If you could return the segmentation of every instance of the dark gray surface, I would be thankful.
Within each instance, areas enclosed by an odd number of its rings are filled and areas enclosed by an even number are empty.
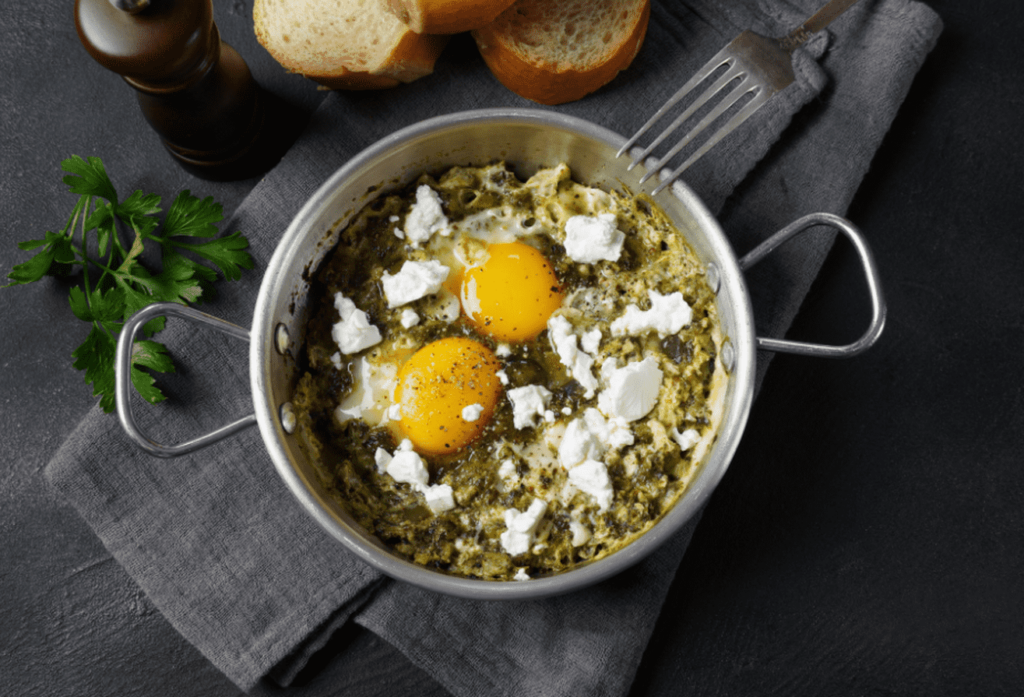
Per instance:
[[[1021,694],[1024,690],[1024,452],[1022,243],[1024,161],[1018,139],[1024,83],[1020,76],[1024,7],[1009,0],[933,1],[946,25],[848,215],[870,235],[886,284],[891,316],[882,343],[860,358],[839,362],[778,357],[772,366],[737,457],[703,518],[638,675],[633,694]],[[3,399],[0,415],[0,532],[4,537],[0,565],[0,692],[18,695],[230,695],[238,692],[164,621],[71,509],[48,489],[40,470],[93,402],[69,355],[85,334],[68,309],[65,286],[52,280],[0,291]],[[0,207],[4,220],[0,257],[3,273],[26,257],[14,243],[62,226],[74,197],[63,192],[58,163],[72,153],[102,156],[118,189],[213,195],[232,211],[256,181],[212,185],[178,170],[142,121],[129,87],[88,60],[75,35],[69,2],[7,7],[0,34],[4,71],[0,81]],[[354,631],[335,640],[349,648],[343,660],[311,680],[340,694],[444,694],[394,650],[366,632]],[[790,336],[839,341],[855,338],[866,316],[854,255],[839,244]],[[245,57],[260,83],[309,111],[322,97],[310,83],[282,73],[251,37],[250,3],[215,2],[221,34]]]

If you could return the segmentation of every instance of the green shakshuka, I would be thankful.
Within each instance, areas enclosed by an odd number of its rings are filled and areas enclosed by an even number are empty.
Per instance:
[[[398,555],[426,567],[459,576],[491,580],[524,580],[554,574],[617,551],[650,528],[681,497],[713,440],[724,370],[716,359],[721,342],[714,298],[705,270],[682,235],[649,197],[588,187],[574,181],[565,164],[541,170],[523,182],[501,162],[480,167],[454,167],[437,176],[423,175],[407,189],[380,197],[355,215],[315,274],[299,380],[295,390],[296,434],[327,490],[364,527]]]

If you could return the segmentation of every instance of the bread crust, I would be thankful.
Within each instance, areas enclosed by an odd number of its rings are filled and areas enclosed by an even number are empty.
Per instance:
[[[491,23],[516,0],[386,0],[388,9],[415,32],[421,34],[451,34],[474,30]]]
[[[536,55],[526,56],[516,50],[503,28],[501,19],[472,32],[483,59],[497,79],[510,90],[527,99],[546,105],[557,105],[577,100],[607,84],[622,70],[628,67],[639,52],[645,37],[650,15],[650,0],[645,0],[641,13],[629,33],[620,40],[615,51],[599,64],[588,67],[565,67]],[[506,11],[515,12],[515,5]]]
[[[432,73],[436,61],[448,40],[448,36],[420,35],[404,27],[400,36],[374,68],[367,70],[357,70],[338,62],[337,56],[331,55],[329,42],[324,42],[325,46],[317,51],[322,60],[313,60],[298,55],[287,46],[287,39],[283,40],[271,28],[272,24],[265,15],[265,0],[256,0],[253,10],[255,35],[262,46],[284,67],[291,72],[300,74],[330,89],[362,90],[387,88],[410,82]]]

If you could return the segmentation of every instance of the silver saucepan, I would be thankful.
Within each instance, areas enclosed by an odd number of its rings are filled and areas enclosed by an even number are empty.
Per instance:
[[[705,265],[716,293],[722,340],[718,355],[723,368],[716,437],[706,452],[700,470],[684,495],[653,528],[617,553],[554,576],[522,582],[481,581],[447,575],[400,559],[360,526],[325,491],[294,437],[290,403],[296,362],[285,357],[298,355],[307,319],[308,271],[316,268],[352,216],[377,195],[410,184],[422,171],[436,171],[453,165],[482,164],[502,158],[521,176],[529,176],[541,167],[567,162],[575,179],[593,187],[637,189],[643,167],[627,172],[628,159],[614,157],[626,139],[590,122],[552,112],[526,109],[500,109],[463,112],[426,120],[396,132],[358,154],[327,180],[297,214],[279,243],[263,278],[250,331],[176,303],[144,308],[124,326],[117,349],[117,401],[119,418],[126,431],[146,452],[166,458],[191,452],[217,441],[255,422],[277,471],[300,504],[333,536],[361,559],[390,576],[439,592],[472,598],[518,599],[551,595],[593,584],[638,562],[689,521],[699,511],[725,473],[745,427],[752,400],[756,349],[831,357],[853,356],[871,346],[883,330],[885,307],[873,257],[861,234],[848,221],[830,214],[812,214],[787,226],[741,259],[737,259],[718,223],[687,185],[677,181],[658,201]],[[129,359],[136,331],[153,317],[174,315],[202,323],[249,342],[251,391],[255,413],[194,440],[171,446],[156,443],[140,432],[131,413]],[[812,226],[832,226],[852,241],[865,270],[872,309],[871,325],[860,340],[845,346],[828,346],[756,337],[751,302],[742,273],[790,238]]]

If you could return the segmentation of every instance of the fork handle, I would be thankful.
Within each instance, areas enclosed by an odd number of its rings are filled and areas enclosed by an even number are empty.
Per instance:
[[[827,4],[784,38],[780,40],[782,47],[790,52],[805,43],[816,33],[832,22],[860,0],[831,0]]]

